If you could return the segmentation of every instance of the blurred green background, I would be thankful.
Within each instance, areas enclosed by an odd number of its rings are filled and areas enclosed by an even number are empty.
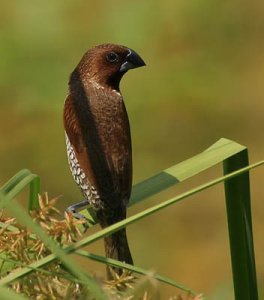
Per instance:
[[[137,51],[147,63],[147,67],[129,72],[122,81],[121,87],[131,122],[134,156],[134,183],[139,181],[159,171],[198,153],[221,137],[229,138],[249,147],[251,163],[263,158],[264,96],[264,32],[264,1],[209,1],[159,0],[145,1],[107,1],[54,1],[49,0],[42,2],[10,1],[1,3],[0,18],[0,93],[0,157],[1,165],[0,180],[1,184],[22,168],[28,168],[42,177],[42,191],[48,191],[50,197],[61,195],[57,205],[64,210],[69,204],[81,199],[81,195],[71,177],[67,163],[62,122],[62,113],[69,75],[85,51],[94,45],[107,42],[123,44]],[[233,299],[229,251],[223,192],[223,187],[219,186],[200,194],[129,227],[128,232],[135,263],[143,267],[155,270],[207,295],[211,299]],[[260,284],[263,288],[264,267],[263,216],[264,207],[263,170],[259,169],[252,172],[252,200],[257,268]],[[221,174],[221,165],[132,209],[131,213],[135,212]],[[161,285],[159,289],[162,299],[178,293],[174,289]],[[102,275],[105,268],[91,263],[89,268]],[[103,253],[102,242],[93,245],[89,250]],[[25,196],[20,199],[25,203]]]

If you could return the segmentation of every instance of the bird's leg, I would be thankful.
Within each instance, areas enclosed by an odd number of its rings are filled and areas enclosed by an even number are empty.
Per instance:
[[[78,214],[78,209],[79,209],[88,205],[89,205],[89,201],[88,203],[87,199],[85,199],[75,204],[69,206],[66,210],[67,213],[71,213],[73,217],[80,220],[84,220],[86,221],[83,225],[85,229],[85,231],[87,230],[89,226],[88,225],[87,218],[83,215],[79,213]]]

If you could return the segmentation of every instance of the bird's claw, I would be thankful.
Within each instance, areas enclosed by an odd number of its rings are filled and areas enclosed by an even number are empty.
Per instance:
[[[75,218],[79,220],[82,220],[86,222],[83,222],[84,232],[86,232],[89,227],[88,223],[89,221],[84,215],[79,213],[77,210],[77,209],[87,205],[87,201],[85,200],[82,201],[76,204],[74,204],[68,207],[65,212],[69,213]]]

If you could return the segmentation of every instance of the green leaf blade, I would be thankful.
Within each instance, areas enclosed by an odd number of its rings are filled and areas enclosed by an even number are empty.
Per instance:
[[[241,300],[247,299],[256,300],[258,299],[258,294],[255,263],[253,237],[252,227],[250,197],[249,172],[246,172],[232,179],[225,181],[225,191],[229,234],[231,258],[233,274],[233,278],[235,298]],[[248,154],[246,148],[245,150],[229,158],[224,161],[224,174],[228,174],[232,172],[248,165]]]

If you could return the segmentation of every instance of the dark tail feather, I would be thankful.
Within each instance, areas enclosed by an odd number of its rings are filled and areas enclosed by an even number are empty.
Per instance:
[[[104,238],[104,242],[105,250],[106,257],[114,259],[126,263],[133,264],[133,260],[130,251],[127,238],[126,232],[126,228],[122,228],[122,229]],[[100,211],[97,215],[100,224],[102,228],[108,227],[113,224],[126,218],[126,207],[120,207],[115,209],[113,214],[113,210],[104,211]],[[124,271],[120,268],[107,266],[107,279],[113,279],[113,271],[119,275]]]
[[[126,233],[126,229],[124,228],[119,231],[112,234],[112,235],[105,238],[104,241],[106,257],[115,259],[119,261],[131,264],[133,264],[133,262],[128,243]],[[122,269],[114,267],[107,266],[107,278],[109,279],[113,279],[113,271],[119,275],[121,275],[123,271]]]

